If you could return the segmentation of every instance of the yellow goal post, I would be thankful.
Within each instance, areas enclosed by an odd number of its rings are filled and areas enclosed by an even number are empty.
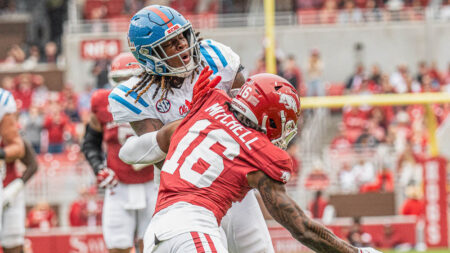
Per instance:
[[[327,108],[341,108],[345,106],[359,106],[363,105],[378,106],[395,106],[408,105],[421,104],[426,107],[426,118],[425,120],[429,134],[430,155],[434,157],[440,154],[439,153],[436,137],[436,133],[437,123],[436,118],[430,106],[431,104],[450,103],[450,93],[442,92],[437,93],[417,93],[395,94],[384,94],[362,95],[327,96],[317,97],[301,97],[301,105],[302,109]]]

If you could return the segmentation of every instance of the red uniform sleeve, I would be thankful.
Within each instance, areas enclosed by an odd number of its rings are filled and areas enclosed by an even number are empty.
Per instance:
[[[262,137],[266,139],[258,143],[259,148],[255,149],[250,155],[252,161],[254,161],[256,169],[262,171],[271,178],[277,181],[284,183],[288,182],[293,172],[293,162],[291,158],[287,152],[275,146],[270,142],[265,135],[261,133]]]

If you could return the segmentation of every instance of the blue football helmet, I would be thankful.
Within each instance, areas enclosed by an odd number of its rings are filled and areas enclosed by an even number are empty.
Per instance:
[[[199,44],[191,24],[179,13],[175,10],[169,7],[157,5],[151,5],[142,9],[133,16],[130,22],[128,34],[128,42],[130,50],[138,61],[146,71],[151,74],[155,74],[165,76],[174,76],[187,77],[200,63]],[[188,48],[181,52],[171,56],[167,56],[161,45],[182,33],[189,43]],[[179,67],[173,67],[168,64],[166,60],[178,57],[183,66]],[[181,55],[186,52],[190,52],[190,59],[189,63],[185,63],[182,59]]]

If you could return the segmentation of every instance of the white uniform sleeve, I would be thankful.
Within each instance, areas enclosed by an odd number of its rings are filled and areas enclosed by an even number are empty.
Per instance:
[[[213,75],[220,75],[222,78],[221,82],[218,84],[217,88],[224,90],[228,92],[231,88],[240,65],[240,58],[231,48],[213,40],[208,40],[200,41],[200,52],[203,60],[207,63],[211,70],[213,70]]]
[[[159,162],[165,159],[166,155],[160,148],[157,142],[156,136],[158,131],[147,133],[140,136],[133,136],[129,137],[125,143],[121,148],[119,154],[119,158],[123,161],[128,164],[154,164]],[[141,167],[135,167],[135,171],[143,168]]]
[[[8,91],[0,88],[0,121],[2,120],[5,115],[11,113],[15,113],[17,110],[16,103],[14,98],[12,94]]]
[[[140,97],[136,103],[137,93],[132,91],[127,97],[126,95],[129,90],[133,87],[135,83],[139,81],[139,77],[134,77],[123,83],[114,88],[111,92],[108,98],[109,102],[109,109],[113,116],[114,121],[119,122],[129,122],[138,121],[149,118],[154,118],[149,113],[149,107],[154,106],[148,100],[145,96]]]

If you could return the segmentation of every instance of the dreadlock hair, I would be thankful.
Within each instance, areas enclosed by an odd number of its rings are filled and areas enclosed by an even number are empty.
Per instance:
[[[133,92],[139,92],[135,100],[135,104],[139,100],[142,95],[145,94],[152,85],[156,83],[157,87],[152,97],[153,100],[161,89],[162,91],[161,99],[166,99],[169,92],[173,93],[172,88],[180,88],[184,81],[184,77],[170,76],[165,76],[153,75],[145,72],[139,75],[140,81],[133,86],[126,94],[126,96]],[[191,78],[193,79],[195,75],[199,73],[198,69],[195,69],[192,74]],[[197,38],[200,34],[200,32],[196,32],[195,35]],[[201,65],[205,68],[205,64],[202,60]],[[198,38],[198,43],[204,39],[202,38]]]

